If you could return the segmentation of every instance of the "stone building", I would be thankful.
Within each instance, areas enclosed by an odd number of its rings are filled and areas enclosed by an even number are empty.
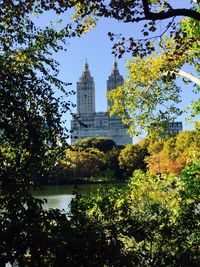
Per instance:
[[[172,122],[170,123],[169,124],[169,130],[165,132],[167,133],[165,134],[172,133],[177,134],[181,131],[183,130],[182,122]]]
[[[115,141],[117,145],[124,145],[132,143],[132,139],[128,133],[128,129],[122,122],[121,118],[114,116],[110,117],[108,112],[96,112],[95,107],[95,85],[93,77],[91,76],[88,63],[86,62],[84,66],[83,72],[77,84],[77,112],[71,122],[71,126],[72,134],[71,143],[72,143],[85,137],[106,137],[111,139]],[[107,92],[119,86],[123,85],[124,81],[122,76],[120,75],[118,67],[116,61],[115,61],[112,68],[112,72],[107,81]],[[108,100],[107,102],[109,107],[113,104]]]

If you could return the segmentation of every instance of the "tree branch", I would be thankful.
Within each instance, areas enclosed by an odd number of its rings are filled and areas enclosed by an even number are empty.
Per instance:
[[[179,75],[188,79],[195,83],[195,84],[200,85],[200,79],[199,78],[194,76],[190,73],[186,72],[182,70],[179,70],[178,73]]]
[[[144,11],[146,21],[147,20],[153,20],[153,21],[157,20],[161,20],[166,19],[177,16],[183,16],[192,18],[196,20],[200,20],[200,13],[194,10],[190,9],[181,8],[177,9],[169,9],[168,11],[164,12],[164,11],[157,13],[155,13],[151,12],[149,7],[148,0],[142,0]]]
[[[165,76],[171,75],[174,74],[178,75],[177,74],[188,79],[196,84],[200,86],[200,80],[199,78],[195,76],[190,73],[186,72],[182,70],[174,70],[170,71],[167,71],[162,74]]]

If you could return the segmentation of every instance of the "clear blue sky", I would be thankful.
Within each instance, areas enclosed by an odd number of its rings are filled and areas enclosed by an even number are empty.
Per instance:
[[[128,36],[135,36],[136,39],[141,36],[139,24],[124,24],[120,22],[109,19],[101,19],[96,27],[85,35],[81,37],[72,38],[68,40],[67,48],[67,52],[62,51],[53,56],[60,62],[60,73],[59,77],[66,82],[70,82],[73,84],[68,88],[76,91],[76,83],[81,75],[86,57],[89,64],[91,74],[94,78],[96,90],[96,111],[105,111],[107,103],[106,100],[106,81],[111,72],[111,70],[114,58],[111,52],[112,43],[109,39],[107,35],[109,31],[117,33],[122,33]],[[192,84],[186,86],[186,85],[180,82],[179,83],[183,90],[182,97],[183,101],[180,106],[185,108],[191,101],[199,96],[192,94]],[[120,72],[125,78],[127,74],[125,67],[125,58],[131,58],[131,55],[126,54],[123,59],[117,60]],[[51,13],[40,18],[40,25],[46,25],[51,21],[55,20],[55,16]],[[192,125],[186,125],[184,119],[184,115],[177,119],[183,121],[183,129],[193,129]],[[159,31],[162,32],[162,28],[165,26],[163,21],[159,27]],[[67,115],[67,125],[69,128],[70,115]],[[76,104],[76,96],[69,98]],[[183,1],[171,1],[181,5]],[[65,21],[67,17],[63,17],[63,21]]]

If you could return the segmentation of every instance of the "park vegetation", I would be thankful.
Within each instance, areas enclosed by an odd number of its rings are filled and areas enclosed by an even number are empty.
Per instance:
[[[0,265],[5,266],[9,261],[12,266],[17,262],[20,267],[95,266],[137,266],[196,267],[200,265],[199,250],[199,194],[200,190],[199,141],[199,123],[196,131],[183,133],[165,140],[155,139],[146,140],[136,145],[119,148],[112,144],[107,151],[98,144],[81,148],[81,144],[71,148],[65,143],[69,133],[63,126],[62,115],[66,112],[71,112],[72,103],[65,98],[74,92],[66,90],[68,83],[59,79],[59,64],[53,58],[53,53],[63,50],[67,39],[84,34],[98,23],[99,18],[115,19],[127,23],[135,23],[144,22],[141,32],[144,38],[138,39],[132,36],[127,39],[121,35],[113,46],[113,53],[121,57],[128,51],[136,58],[129,63],[130,78],[125,85],[123,94],[126,98],[118,105],[119,113],[116,107],[119,91],[110,96],[114,102],[114,112],[126,117],[128,111],[133,126],[138,125],[139,129],[132,128],[132,132],[139,132],[144,129],[152,130],[153,126],[170,119],[173,113],[178,114],[182,112],[170,105],[164,112],[158,111],[155,121],[152,115],[158,105],[169,99],[175,103],[179,102],[180,91],[175,84],[176,76],[185,74],[195,85],[198,93],[198,77],[186,74],[182,70],[186,62],[194,67],[199,74],[199,1],[190,1],[188,7],[174,8],[169,1],[156,0],[116,1],[93,0],[85,1],[72,0],[68,1],[57,0],[53,1],[0,1],[0,44],[1,48],[0,57],[0,187]],[[71,212],[67,214],[59,210],[44,210],[42,206],[44,201],[33,197],[31,190],[52,174],[57,167],[64,169],[73,166],[77,163],[92,169],[74,170],[82,177],[90,177],[103,170],[112,170],[113,166],[118,166],[123,178],[131,177],[127,185],[122,189],[108,189],[95,195],[82,197],[77,195],[71,205]],[[35,21],[44,14],[71,15],[71,9],[75,10],[72,22],[43,26]],[[141,73],[147,66],[151,66],[150,81],[145,70],[142,81],[138,81],[133,70],[136,66]],[[157,36],[158,22],[168,19],[166,26],[162,33]],[[193,117],[199,113],[199,101],[191,103]],[[109,32],[111,41],[119,37]],[[125,157],[125,153],[129,154],[134,165]],[[55,97],[55,91],[59,92],[60,98]],[[141,154],[138,163],[136,153]],[[154,52],[159,46],[158,55]],[[153,168],[153,161],[158,165]]]
[[[118,188],[106,189],[90,196],[78,197],[72,202],[71,219],[74,224],[81,229],[80,240],[84,242],[84,248],[80,252],[86,262],[82,266],[119,266],[132,266],[145,267],[149,266],[178,267],[197,267],[200,261],[198,250],[199,234],[199,185],[200,165],[196,163],[184,169],[179,177],[173,174],[160,176],[146,174],[141,171],[135,171],[132,177],[124,188],[120,189]],[[78,262],[81,266],[82,261]]]
[[[70,148],[66,149],[64,156],[48,178],[44,179],[43,183],[59,184],[73,182],[95,182],[124,181],[130,178],[135,170],[140,170],[154,174],[169,174],[171,173],[179,175],[186,165],[194,161],[200,161],[200,134],[198,130],[180,132],[179,134],[167,135],[159,139],[154,137],[147,137],[135,144],[129,144],[125,146],[117,146],[111,139],[98,137],[88,137],[74,143]]]

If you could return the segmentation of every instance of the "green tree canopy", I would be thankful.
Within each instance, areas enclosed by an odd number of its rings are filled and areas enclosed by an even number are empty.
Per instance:
[[[116,147],[116,146],[115,142],[111,139],[103,137],[87,137],[78,141],[73,144],[73,147],[78,148],[86,149],[89,148],[95,148],[103,152],[107,152],[111,150],[112,150],[112,148]]]
[[[111,114],[116,114],[122,117],[124,122],[129,125],[132,133],[140,133],[145,130],[149,132],[153,131],[155,127],[158,131],[160,125],[167,127],[169,122],[173,120],[179,115],[183,113],[184,109],[180,109],[178,104],[182,101],[181,96],[181,89],[176,82],[178,77],[182,76],[185,82],[193,82],[197,89],[192,91],[199,94],[200,80],[198,77],[199,71],[199,55],[200,48],[199,44],[200,32],[200,22],[190,19],[183,19],[179,25],[179,32],[174,34],[171,38],[164,37],[157,50],[154,54],[145,58],[136,57],[129,61],[127,65],[129,75],[123,86],[111,91],[108,96],[114,103]],[[199,100],[192,102],[189,108],[193,108],[192,116],[194,117],[198,115],[199,111]],[[184,70],[185,64],[193,65],[196,71],[196,76]]]
[[[0,29],[0,45],[1,49],[0,56],[0,148],[0,234],[0,265],[4,266],[8,261],[12,264],[16,259],[20,266],[27,266],[31,261],[31,266],[48,266],[47,254],[51,258],[52,247],[50,238],[57,240],[48,221],[55,220],[59,222],[60,212],[43,211],[42,206],[42,201],[33,197],[31,191],[37,184],[57,163],[63,150],[61,144],[65,144],[67,136],[62,124],[62,113],[70,110],[70,101],[63,102],[63,98],[56,98],[54,93],[57,89],[65,98],[69,92],[66,91],[67,83],[58,80],[58,63],[52,57],[52,53],[63,49],[66,39],[70,34],[68,26],[61,30],[57,30],[52,26],[42,27],[36,25],[30,15],[34,13],[38,14],[46,10],[45,6],[50,4],[46,2],[26,1],[1,1],[0,6],[1,20]],[[49,9],[57,11],[56,2]]]
[[[123,175],[125,178],[129,178],[132,175],[133,171],[137,169],[146,170],[146,163],[144,160],[147,155],[148,157],[148,151],[146,147],[139,144],[131,145],[133,144],[127,144],[124,149],[122,149],[120,153],[118,158],[119,162],[119,166],[121,170]]]
[[[153,41],[157,39],[161,39],[169,29],[170,34],[172,35],[176,34],[178,41],[179,27],[175,27],[179,24],[181,17],[188,17],[196,21],[200,21],[200,14],[198,9],[199,5],[199,1],[190,1],[186,7],[186,3],[180,3],[183,5],[179,8],[176,8],[170,0],[164,1],[159,0],[151,1],[147,0],[127,1],[115,1],[95,0],[91,0],[84,3],[76,0],[76,12],[73,19],[78,23],[77,30],[80,33],[86,31],[92,27],[94,27],[101,17],[115,19],[124,23],[129,24],[144,22],[141,27],[141,31],[144,37],[145,38],[140,38],[133,36],[127,38],[122,34],[109,32],[110,39],[117,41],[113,47],[113,52],[121,57],[126,52],[131,52],[133,56],[139,56],[143,57],[155,50],[155,47]],[[157,31],[159,23],[163,20],[168,20],[162,32]],[[190,40],[191,44],[192,40]]]
[[[31,193],[30,188],[36,186],[38,178],[42,179],[58,161],[62,148],[57,142],[64,143],[64,131],[62,125],[62,112],[69,110],[71,103],[56,98],[54,94],[54,87],[65,94],[66,84],[59,80],[57,75],[59,70],[58,63],[52,59],[52,53],[62,50],[66,37],[70,37],[76,34],[80,35],[94,25],[97,17],[112,17],[119,20],[130,22],[142,20],[143,13],[145,21],[150,19],[147,27],[150,32],[154,32],[155,20],[184,15],[199,20],[199,14],[192,5],[189,9],[174,10],[167,1],[113,1],[107,2],[97,0],[93,1],[64,1],[60,0],[54,1],[16,1],[1,1],[0,6],[1,17],[0,22],[0,43],[1,47],[0,58],[0,94],[1,98],[0,109],[0,184],[1,188],[0,205],[1,212],[0,217],[0,263],[3,267],[9,261],[12,265],[16,259],[20,266],[59,266],[61,262],[66,266],[74,265],[81,266],[79,263],[84,259],[86,267],[89,259],[80,256],[89,239],[85,242],[85,236],[81,232],[83,246],[78,246],[81,237],[76,234],[80,227],[79,221],[73,225],[64,214],[56,210],[46,211],[42,209],[42,201],[34,198]],[[59,14],[66,12],[70,7],[76,7],[77,11],[74,17],[77,26],[74,31],[71,25],[66,25],[57,30],[52,26],[42,27],[34,23],[33,15],[39,16],[49,11]],[[133,48],[133,53],[146,56],[140,43],[134,44],[134,40],[130,39],[130,43]],[[151,44],[147,43],[145,47],[150,51],[154,50]],[[156,12],[152,11],[156,4],[161,9]],[[122,47],[125,40],[120,40]],[[123,47],[118,53],[123,54]],[[184,242],[186,246],[186,253],[188,243]],[[141,19],[137,19],[140,14]]]
[[[123,87],[120,87],[109,94],[109,98],[114,102],[111,115],[116,114],[122,117],[124,123],[129,125],[132,134],[138,134],[144,131],[152,131],[155,127],[155,125],[163,131],[163,127],[167,128],[167,122],[174,119],[184,111],[177,106],[181,101],[180,96],[181,90],[176,83],[176,78],[182,76],[185,82],[192,81],[196,85],[198,93],[200,82],[198,77],[199,71],[199,49],[200,28],[199,23],[200,19],[199,6],[199,1],[189,1],[187,8],[183,2],[182,8],[176,8],[171,1],[150,1],[146,0],[130,1],[100,1],[89,1],[85,4],[76,3],[77,12],[73,19],[78,23],[77,30],[83,32],[96,24],[99,18],[103,17],[116,19],[121,22],[134,24],[144,22],[141,26],[142,39],[135,36],[127,37],[122,34],[109,33],[110,39],[115,41],[113,48],[113,53],[121,57],[127,52],[132,54],[133,58],[127,65],[129,76]],[[192,116],[197,116],[199,109],[199,101],[197,100],[189,106],[193,109]],[[189,64],[195,67],[196,73],[189,73],[183,69],[184,64]],[[167,19],[162,32],[159,27],[159,22]],[[183,20],[181,16],[185,17]]]
[[[66,152],[66,157],[69,162],[70,167],[73,171],[74,179],[83,178],[98,177],[100,170],[102,170],[105,165],[106,162],[104,153],[96,148],[90,147],[91,148],[83,149],[78,149],[74,151],[70,149],[69,148]]]

